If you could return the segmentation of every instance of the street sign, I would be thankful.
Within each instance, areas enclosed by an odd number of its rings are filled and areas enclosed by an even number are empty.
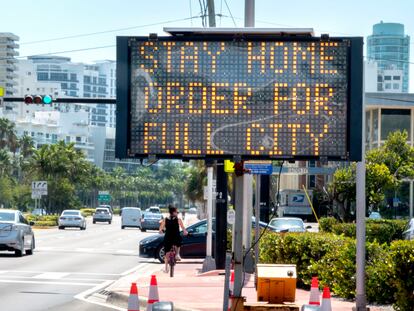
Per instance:
[[[32,196],[38,196],[47,195],[48,193],[47,181],[33,181],[31,185],[32,191]]]
[[[158,37],[117,37],[117,118],[126,122],[117,122],[116,153],[117,158],[133,157],[180,158],[219,158],[230,159],[238,155],[242,160],[255,159],[289,159],[360,160],[362,135],[362,38],[350,38],[284,37],[247,34],[242,36],[210,34],[206,35]]]
[[[273,169],[272,162],[270,161],[248,161],[244,163],[244,168],[248,170],[250,174],[269,175],[272,175]]]
[[[33,192],[32,190],[31,198],[34,199],[41,199],[42,195],[36,192]]]
[[[235,222],[235,210],[231,209],[230,208],[227,212],[227,223],[231,225],[233,225]]]
[[[98,201],[104,202],[108,202],[111,201],[111,196],[109,192],[110,191],[98,191]]]

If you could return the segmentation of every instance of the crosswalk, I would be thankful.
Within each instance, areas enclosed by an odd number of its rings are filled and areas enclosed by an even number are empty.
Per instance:
[[[7,283],[30,284],[66,286],[89,287],[94,287],[106,283],[110,283],[117,280],[122,277],[131,272],[144,273],[154,269],[154,264],[150,263],[141,263],[136,267],[122,273],[97,273],[62,271],[57,272],[53,271],[43,271],[21,270],[0,270],[0,283]]]

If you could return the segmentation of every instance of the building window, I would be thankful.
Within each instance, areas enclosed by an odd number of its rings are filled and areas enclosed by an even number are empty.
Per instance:
[[[66,143],[69,143],[71,141],[71,137],[70,136],[66,136],[66,140],[65,138]]]
[[[90,84],[91,82],[91,77],[89,76],[84,76],[84,83],[86,83]]]
[[[48,73],[46,72],[38,72],[37,75],[37,79],[40,81],[45,81],[49,79],[48,77]]]
[[[76,89],[77,88],[76,83],[70,83],[70,88],[72,89]]]
[[[68,87],[67,83],[61,83],[61,88],[63,89],[67,89]]]
[[[393,76],[393,80],[399,80],[402,78],[399,76]]]
[[[385,85],[385,89],[391,89],[391,83],[386,83]]]
[[[409,109],[381,109],[381,140],[386,140],[389,134],[398,130],[403,131],[405,130],[408,134],[408,139],[411,139],[411,129],[410,125],[411,115]]]
[[[76,138],[76,142],[78,142],[78,143],[82,141],[81,137],[77,136]]]
[[[393,85],[393,89],[396,90],[400,89],[399,88],[399,83],[394,83]]]
[[[77,79],[77,75],[73,73],[71,73],[70,76],[70,80],[72,81],[76,81]]]
[[[391,76],[384,76],[384,80],[389,81],[387,80],[391,80]]]

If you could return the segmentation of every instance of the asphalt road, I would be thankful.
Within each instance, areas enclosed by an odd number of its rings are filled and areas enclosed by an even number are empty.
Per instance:
[[[143,238],[156,232],[141,233],[138,229],[129,229],[121,230],[120,218],[116,217],[111,225],[103,224],[92,224],[89,218],[86,230],[70,229],[63,230],[53,229],[35,230],[36,248],[34,255],[17,258],[12,253],[0,252],[0,311],[41,311],[45,310],[62,311],[74,310],[79,311],[94,311],[113,310],[109,308],[88,303],[78,298],[84,297],[85,293],[119,278],[134,269],[138,269],[137,273],[149,273],[160,268],[156,261],[139,259],[138,255],[138,242]]]

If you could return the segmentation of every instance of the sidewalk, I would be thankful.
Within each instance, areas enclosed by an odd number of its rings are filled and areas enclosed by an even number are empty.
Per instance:
[[[196,260],[184,260],[177,265],[174,278],[171,278],[166,274],[161,271],[154,273],[157,277],[160,300],[165,301],[172,301],[176,311],[221,311],[223,303],[223,291],[224,275],[218,275],[218,271],[213,271],[200,275],[199,271],[202,265],[202,261]],[[131,274],[119,280],[106,289],[110,293],[108,302],[121,307],[126,307],[130,288],[131,282],[137,282],[141,307],[145,307],[149,289],[150,277]],[[256,302],[256,294],[253,277],[249,277],[243,290],[243,294],[246,298],[248,303]],[[332,309],[336,311],[351,311],[355,303],[332,298]],[[309,298],[309,292],[301,289],[297,289],[296,294],[296,304],[300,306],[307,303]],[[371,307],[371,311],[389,311],[393,309],[389,307],[382,308],[377,307]],[[160,265],[161,270],[165,265]]]

